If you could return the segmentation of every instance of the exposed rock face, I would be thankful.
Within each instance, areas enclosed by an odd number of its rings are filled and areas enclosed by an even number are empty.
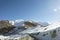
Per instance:
[[[27,21],[25,23],[24,21],[24,26],[25,28],[34,27],[38,25],[31,22]]]
[[[8,20],[0,20],[0,34],[2,34],[6,33],[12,29],[14,28],[14,26],[10,24]]]
[[[51,37],[54,38],[57,36],[57,31],[55,30],[54,29],[52,33],[51,31]]]

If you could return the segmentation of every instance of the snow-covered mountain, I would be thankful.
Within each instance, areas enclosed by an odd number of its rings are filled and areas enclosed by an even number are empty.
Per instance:
[[[22,20],[18,19],[18,20],[9,21],[9,23],[11,23],[13,25],[18,26],[22,25],[24,20]]]
[[[41,28],[44,28],[42,26],[45,26],[41,24],[46,24],[41,22],[41,23],[36,22],[31,20],[20,21],[20,20],[17,20],[17,21],[10,21],[9,23],[11,23],[12,25],[16,26],[16,28],[14,28],[13,30],[6,34],[12,34],[12,33],[17,34],[18,33],[19,34],[20,33],[24,34],[24,32],[28,33],[29,30],[29,33],[31,32],[32,33],[33,31],[32,30],[36,30],[36,31],[34,31],[36,33],[36,32],[39,32],[36,29],[40,30]],[[29,27],[26,29],[26,27]],[[40,29],[37,28],[40,28]],[[47,24],[48,25],[48,24]],[[27,25],[27,26],[26,25]],[[26,26],[26,27],[25,27]],[[24,30],[24,31],[23,31]]]
[[[47,22],[38,22],[42,27],[47,27],[45,26],[51,25]]]
[[[53,24],[49,24],[45,22],[37,22],[30,20],[16,20],[12,21],[9,21],[9,23],[13,25],[15,28],[14,28],[5,34],[4,35],[3,37],[2,35],[3,39],[5,35],[5,39],[6,38],[22,38],[23,37],[27,34],[37,40],[60,40],[60,21],[52,23]],[[1,37],[1,36],[0,36],[0,37]]]
[[[60,40],[60,21],[53,23],[45,27],[41,27],[40,25],[36,25],[38,26],[28,28],[20,32],[19,33],[18,31],[19,35],[24,34],[28,34],[35,39],[40,40]]]
[[[43,29],[42,28],[41,29],[40,28],[37,29],[36,30],[39,30],[38,32],[36,32],[38,34],[32,33],[32,34],[30,34],[31,37],[34,37],[35,39],[38,39],[38,40],[60,40],[60,21],[56,22],[46,27],[45,27]],[[40,30],[39,29],[40,29]],[[35,30],[34,31],[35,31]]]
[[[10,21],[8,22],[15,26],[23,26],[24,24],[24,22],[29,22],[40,25],[41,26],[48,26],[50,24],[46,22],[36,22],[32,20],[13,20],[15,21]]]

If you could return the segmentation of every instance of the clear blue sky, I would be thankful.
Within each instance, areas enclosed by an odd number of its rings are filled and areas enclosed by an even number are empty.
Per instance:
[[[19,19],[25,19],[23,20],[29,19],[33,19],[39,21],[47,21],[51,22],[60,20],[60,11],[59,13],[60,9],[60,0],[0,0],[0,19],[14,20]]]

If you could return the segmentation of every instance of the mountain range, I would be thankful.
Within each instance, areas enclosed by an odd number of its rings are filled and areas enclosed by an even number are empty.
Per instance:
[[[0,37],[5,38],[22,38],[26,35],[28,35],[33,38],[35,39],[33,40],[60,40],[60,21],[55,22],[50,24],[46,22],[38,22],[31,20],[16,20],[12,21],[4,20],[0,20],[0,30],[3,30],[1,31],[0,32]]]

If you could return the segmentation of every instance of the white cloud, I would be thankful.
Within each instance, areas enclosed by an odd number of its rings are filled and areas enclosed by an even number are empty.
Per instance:
[[[53,9],[53,11],[57,12],[57,9]]]
[[[58,9],[60,10],[60,6]]]
[[[52,10],[56,12],[60,10],[60,7],[56,8]]]

